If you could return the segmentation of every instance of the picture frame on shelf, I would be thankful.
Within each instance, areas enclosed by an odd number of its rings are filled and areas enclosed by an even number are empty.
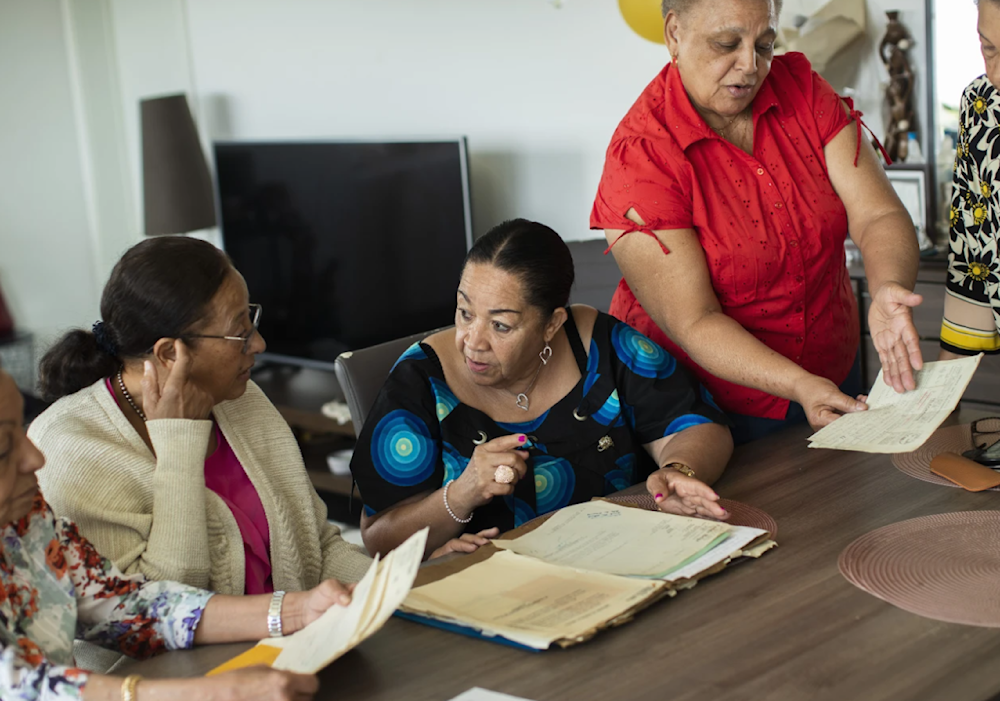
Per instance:
[[[919,246],[921,251],[933,250],[934,245],[928,234],[928,217],[927,176],[926,169],[922,167],[916,168],[894,167],[886,170],[886,174],[892,186],[912,219],[916,232]]]

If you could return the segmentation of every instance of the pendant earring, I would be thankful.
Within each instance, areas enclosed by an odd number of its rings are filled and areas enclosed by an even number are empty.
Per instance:
[[[539,356],[543,364],[545,366],[551,357],[553,352],[548,342],[546,344],[542,351],[540,351]]]

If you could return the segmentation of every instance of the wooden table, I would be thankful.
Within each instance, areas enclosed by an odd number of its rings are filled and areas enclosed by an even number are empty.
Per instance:
[[[571,649],[529,653],[393,618],[385,628],[322,672],[320,699],[448,699],[475,685],[540,701],[550,699],[698,699],[838,699],[987,699],[1000,692],[1000,631],[938,622],[897,609],[849,584],[838,572],[837,556],[854,538],[884,525],[922,515],[1000,507],[1000,493],[973,493],[911,479],[893,467],[888,456],[806,449],[807,428],[801,427],[741,449],[717,487],[722,495],[756,505],[777,518],[779,547],[758,560],[734,567],[642,612],[634,621]],[[128,668],[151,677],[197,675],[247,647],[231,645],[170,654]]]

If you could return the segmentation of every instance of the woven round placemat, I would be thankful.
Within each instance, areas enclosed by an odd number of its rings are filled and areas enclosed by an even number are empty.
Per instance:
[[[1000,510],[950,513],[917,518],[886,526],[858,538],[841,553],[838,564],[844,577],[860,588],[900,608],[931,619],[987,627],[1000,627]]]
[[[753,506],[737,501],[721,498],[718,503],[730,514],[730,518],[724,522],[728,524],[756,528],[768,531],[773,538],[777,533],[777,522],[767,513]],[[651,510],[657,510],[653,497],[644,491],[642,493],[613,495],[603,498],[616,502]]]
[[[933,458],[942,453],[949,452],[959,454],[974,447],[969,424],[938,429],[924,445],[912,452],[893,454],[891,458],[893,465],[909,476],[931,483],[958,488],[957,484],[930,472],[930,464]],[[1000,428],[1000,421],[996,421],[997,428]],[[992,491],[1000,491],[999,486]],[[1000,429],[995,435],[1000,436]]]

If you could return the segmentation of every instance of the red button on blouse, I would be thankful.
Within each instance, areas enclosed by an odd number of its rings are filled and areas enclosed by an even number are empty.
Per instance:
[[[620,124],[607,151],[605,167],[591,215],[590,228],[638,230],[624,215],[633,208],[647,225],[643,231],[694,229],[704,250],[712,284],[724,312],[771,349],[799,363],[806,370],[839,384],[847,378],[858,348],[860,331],[856,303],[845,264],[844,243],[848,226],[846,210],[828,178],[823,148],[846,126],[861,114],[843,109],[841,99],[800,53],[774,57],[771,70],[753,102],[754,147],[752,156],[719,137],[693,108],[676,70],[670,64],[651,82]],[[723,380],[701,369],[655,325],[622,279],[613,299],[610,312],[661,344],[692,369],[726,411],[781,420],[786,414],[789,401]]]

